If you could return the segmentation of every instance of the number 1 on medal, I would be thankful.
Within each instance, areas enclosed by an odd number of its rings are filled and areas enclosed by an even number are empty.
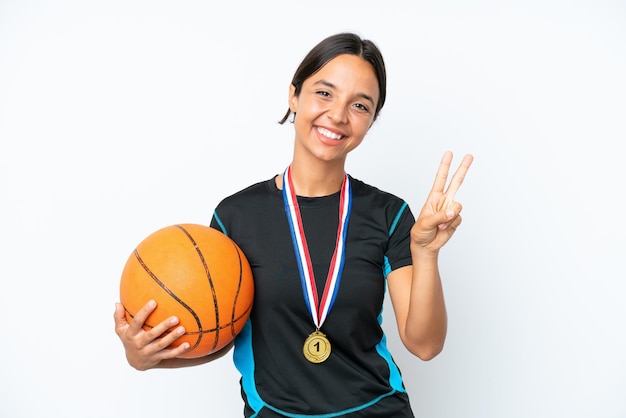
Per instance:
[[[306,359],[313,363],[322,363],[330,356],[331,350],[330,343],[325,334],[321,333],[319,330],[315,330],[305,341],[303,349],[303,353]]]

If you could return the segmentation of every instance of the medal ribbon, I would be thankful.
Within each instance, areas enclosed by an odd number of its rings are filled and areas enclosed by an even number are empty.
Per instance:
[[[285,171],[283,178],[283,198],[288,219],[306,303],[316,328],[319,330],[331,309],[339,286],[345,258],[345,245],[348,224],[351,207],[352,193],[349,177],[345,173],[340,195],[339,222],[334,253],[332,257],[321,301],[319,299],[310,257],[297,198],[292,183],[290,166]]]

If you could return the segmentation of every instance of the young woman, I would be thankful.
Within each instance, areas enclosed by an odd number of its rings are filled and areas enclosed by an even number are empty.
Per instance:
[[[426,361],[440,353],[446,337],[447,317],[438,265],[438,252],[461,224],[461,205],[453,199],[472,162],[472,156],[466,155],[446,188],[452,157],[450,151],[444,154],[431,191],[416,220],[404,200],[359,181],[345,172],[346,156],[361,143],[384,105],[386,92],[386,71],[381,53],[373,43],[348,32],[327,37],[310,51],[295,73],[289,90],[289,108],[281,124],[291,117],[295,130],[293,160],[281,173],[224,199],[216,209],[210,225],[234,239],[249,259],[255,280],[255,302],[248,322],[235,341],[234,361],[242,376],[241,383],[245,417],[414,417],[400,372],[388,350],[381,324],[383,301],[388,288],[402,342],[411,353]],[[165,331],[178,323],[175,317],[146,332],[141,327],[156,305],[152,300],[127,324],[122,307],[118,304],[115,313],[116,331],[125,346],[128,362],[137,369],[191,366],[221,357],[230,347],[202,359],[177,359],[188,347],[168,348],[185,329],[163,336]]]

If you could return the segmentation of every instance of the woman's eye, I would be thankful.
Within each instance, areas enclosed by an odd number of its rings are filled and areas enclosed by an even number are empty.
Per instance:
[[[363,104],[362,103],[358,103],[354,105],[360,110],[367,112],[369,112],[369,108]]]

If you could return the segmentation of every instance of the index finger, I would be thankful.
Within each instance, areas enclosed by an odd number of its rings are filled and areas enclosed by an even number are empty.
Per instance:
[[[139,332],[143,327],[147,319],[150,315],[156,308],[156,303],[154,300],[150,300],[140,309],[136,313],[130,322],[130,329],[135,332]]]
[[[439,166],[436,174],[434,183],[432,187],[431,192],[439,192],[443,193],[447,180],[448,174],[452,159],[452,151],[446,151],[443,156]]]
[[[453,176],[446,192],[446,204],[453,201],[456,193],[460,187],[463,182],[467,172],[469,169],[473,161],[473,156],[470,154],[466,154],[460,164]]]

